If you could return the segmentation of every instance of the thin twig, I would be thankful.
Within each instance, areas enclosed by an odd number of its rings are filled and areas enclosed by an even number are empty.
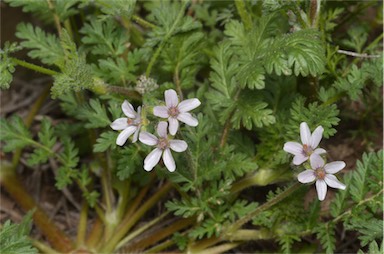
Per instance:
[[[350,51],[344,50],[337,50],[338,53],[347,55],[355,57],[366,58],[378,58],[381,56],[379,55],[369,55],[366,53],[358,53]]]

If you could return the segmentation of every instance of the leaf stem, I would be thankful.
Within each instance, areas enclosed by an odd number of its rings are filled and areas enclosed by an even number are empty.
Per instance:
[[[153,29],[158,27],[157,26],[151,23],[137,15],[133,15],[132,18],[134,21],[141,25],[145,27]]]
[[[12,57],[11,59],[13,63],[38,72],[52,76],[56,75],[59,73],[57,72],[43,67],[30,63],[26,62],[22,60],[17,59]]]
[[[77,247],[84,245],[85,238],[87,227],[88,208],[89,207],[86,201],[84,200],[83,200],[81,209],[80,213],[80,217],[78,225],[77,236],[77,241],[76,243]]]
[[[168,182],[161,187],[153,196],[149,199],[131,216],[125,218],[121,223],[120,227],[118,227],[116,231],[112,237],[108,240],[106,244],[100,251],[104,253],[109,253],[113,251],[118,243],[124,236],[136,223],[140,218],[166,194],[171,189],[172,185]]]
[[[239,14],[246,30],[250,30],[252,27],[252,21],[251,17],[248,13],[245,7],[245,3],[244,0],[235,0],[235,4],[237,11]]]
[[[35,247],[41,251],[41,253],[52,254],[60,254],[60,252],[57,252],[57,251],[53,249],[49,246],[42,242],[34,239],[31,239],[32,243]]]
[[[152,57],[150,61],[146,70],[146,75],[148,78],[150,74],[153,66],[161,52],[164,47],[169,39],[172,35],[177,26],[180,21],[189,2],[190,1],[185,1],[181,8],[175,21],[172,26],[168,32],[164,37],[159,46]]]

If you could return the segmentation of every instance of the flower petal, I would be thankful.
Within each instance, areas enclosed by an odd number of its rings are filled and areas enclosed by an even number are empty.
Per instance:
[[[316,188],[318,196],[318,199],[321,201],[323,201],[325,198],[327,191],[327,185],[324,180],[317,180],[316,183]]]
[[[113,122],[110,124],[110,127],[114,130],[122,130],[127,128],[128,127],[128,123],[127,122],[128,118],[119,118],[117,119]]]
[[[315,170],[306,170],[302,172],[298,175],[298,181],[302,183],[308,183],[313,182],[316,178],[314,171]]]
[[[168,148],[164,150],[163,157],[163,161],[165,165],[170,172],[174,172],[176,168],[175,162],[173,157],[169,148]]]
[[[286,142],[284,145],[283,150],[294,155],[302,155],[303,153],[303,146],[300,144],[296,142]]]
[[[154,106],[153,113],[154,115],[162,118],[168,118],[169,116],[168,112],[168,108],[165,106],[156,106],[155,108]]]
[[[132,143],[135,143],[138,139],[139,134],[140,130],[140,127],[138,127],[134,134],[133,138]]]
[[[314,131],[312,134],[311,138],[310,138],[311,140],[310,145],[312,148],[312,149],[316,148],[319,144],[322,138],[322,135],[324,130],[322,126],[318,126]]]
[[[178,106],[178,110],[181,112],[186,112],[194,109],[198,107],[201,103],[198,98],[194,98],[192,99],[188,99],[181,102],[180,103]]]
[[[124,144],[129,137],[136,131],[137,127],[135,126],[129,126],[118,135],[116,142],[116,144],[120,146],[124,145]]]
[[[324,170],[329,174],[334,174],[338,172],[344,168],[346,166],[345,162],[341,161],[333,161],[335,162],[328,163],[324,166]]]
[[[174,136],[176,134],[179,127],[179,123],[177,119],[172,117],[170,117],[168,118],[169,124],[169,130],[170,134]]]
[[[300,133],[302,144],[305,144],[310,145],[311,137],[311,133],[309,128],[306,122],[302,122],[300,125]]]
[[[330,185],[330,187],[344,190],[347,187],[339,181],[338,180],[335,176],[331,174],[327,174],[324,179],[324,180],[329,187]]]
[[[179,101],[176,91],[172,89],[170,89],[165,91],[165,101],[166,105],[168,108],[172,107],[176,107],[178,105]]]
[[[316,169],[320,168],[324,166],[324,161],[321,156],[315,153],[313,153],[310,157],[310,164],[312,169]]]
[[[322,154],[327,153],[325,149],[319,148],[318,148],[314,150],[314,154],[315,153],[319,155]]]
[[[195,118],[189,113],[183,112],[185,113],[180,113],[177,118],[179,121],[183,122],[188,125],[194,127],[198,125],[198,120]]]
[[[162,150],[158,148],[157,148],[152,151],[152,152],[148,154],[144,161],[144,168],[146,171],[150,171],[152,170],[154,166],[156,166],[160,159],[162,154]]]
[[[171,140],[169,141],[170,147],[173,151],[179,152],[182,152],[186,150],[188,146],[186,142],[182,140]]]
[[[147,145],[153,146],[157,144],[158,142],[158,138],[152,134],[151,134],[147,132],[141,132],[139,136],[139,140],[143,143]]]
[[[295,165],[299,165],[306,161],[308,158],[308,156],[305,156],[301,154],[297,154],[299,155],[295,155],[293,159],[293,164]]]
[[[168,123],[164,121],[162,121],[158,123],[157,128],[157,132],[159,136],[159,137],[166,138],[167,136],[167,131]]]
[[[134,118],[136,117],[136,113],[132,105],[126,100],[125,100],[122,105],[122,109],[125,115],[130,118]]]

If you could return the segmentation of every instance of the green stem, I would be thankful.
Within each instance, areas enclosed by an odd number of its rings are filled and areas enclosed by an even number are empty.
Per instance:
[[[32,243],[36,248],[40,250],[40,253],[53,254],[60,254],[60,252],[58,252],[53,249],[49,246],[40,241],[33,239],[31,239]]]
[[[168,32],[164,37],[162,41],[152,57],[150,61],[146,70],[146,76],[149,77],[152,68],[157,59],[161,52],[164,47],[169,39],[172,35],[177,26],[180,21],[189,2],[190,1],[185,1],[181,8],[175,21],[172,26]]]
[[[266,229],[255,230],[247,229],[240,229],[235,232],[235,233],[231,235],[232,236],[226,240],[233,241],[250,241],[261,240],[272,239],[274,236],[274,234],[270,231]]]
[[[236,243],[227,243],[217,246],[207,249],[206,250],[197,252],[197,253],[202,254],[212,254],[221,253],[225,253],[230,250],[236,248],[236,247],[241,244],[238,242],[234,242]]]
[[[82,206],[81,208],[80,215],[79,224],[77,232],[77,244],[76,242],[77,247],[84,245],[86,232],[87,228],[88,207],[88,206],[87,202],[83,200]]]
[[[164,212],[164,213],[157,217],[151,221],[147,223],[143,226],[139,228],[135,231],[131,233],[128,235],[118,243],[116,249],[118,249],[125,245],[131,240],[141,234],[149,228],[151,227],[165,218],[169,213],[170,212]]]
[[[244,0],[235,0],[235,2],[236,8],[240,16],[246,30],[250,30],[252,27],[252,21],[251,17],[247,11],[245,7],[245,3]]]
[[[31,63],[25,62],[25,61],[14,58],[11,58],[12,61],[16,64],[32,70],[45,74],[52,76],[57,75],[58,73],[58,72],[42,67]]]
[[[159,253],[163,250],[175,244],[174,240],[173,239],[169,239],[169,240],[163,242],[151,248],[146,250],[145,253]]]
[[[290,187],[283,192],[276,196],[272,199],[266,203],[265,203],[257,208],[252,212],[243,217],[234,223],[226,233],[230,235],[240,228],[243,225],[258,215],[262,212],[268,209],[283,200],[294,192],[302,186],[302,184],[298,183],[296,183]]]
[[[154,243],[158,242],[179,231],[189,226],[194,223],[195,223],[196,219],[194,218],[189,218],[187,219],[181,219],[175,222],[167,227],[163,228],[160,228],[154,232],[150,235],[134,243],[125,250],[128,252],[135,252],[143,250],[149,246],[153,245]]]
[[[153,29],[158,27],[157,26],[147,21],[136,15],[133,15],[132,18],[134,21],[141,25],[145,27]]]
[[[131,216],[126,218],[121,222],[121,226],[117,228],[117,229],[113,236],[109,239],[104,247],[101,251],[103,253],[109,253],[113,251],[118,243],[124,236],[136,223],[140,218],[166,194],[170,190],[172,186],[170,183],[166,183],[148,200]]]

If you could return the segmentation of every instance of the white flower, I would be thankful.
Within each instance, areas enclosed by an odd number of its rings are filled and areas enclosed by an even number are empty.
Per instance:
[[[139,133],[141,126],[141,109],[140,105],[137,109],[137,113],[129,102],[125,100],[122,105],[122,109],[123,113],[128,117],[126,118],[119,118],[114,121],[110,126],[113,130],[122,130],[122,131],[118,136],[116,142],[117,145],[122,146],[130,136],[134,133],[133,139],[132,141],[133,143],[137,141]]]
[[[307,123],[303,122],[300,125],[300,133],[302,144],[295,142],[286,142],[283,147],[284,151],[285,151],[294,155],[293,164],[299,165],[308,160],[309,156],[314,153],[315,154],[322,154],[327,152],[321,148],[316,148],[319,144],[321,140],[322,136],[324,130],[322,126],[318,126],[311,135],[311,133]]]
[[[161,121],[157,127],[157,131],[159,138],[147,132],[141,132],[139,138],[142,143],[152,146],[157,146],[152,152],[148,154],[144,161],[144,169],[147,171],[151,171],[156,165],[159,161],[161,156],[165,165],[170,172],[174,172],[176,168],[175,162],[170,150],[171,149],[176,152],[182,152],[186,150],[188,146],[186,142],[182,140],[173,140],[168,138],[167,131],[167,126],[168,126],[167,122]]]
[[[337,161],[329,163],[324,165],[324,160],[319,155],[314,153],[310,157],[310,163],[312,169],[308,169],[302,172],[298,175],[298,181],[302,183],[308,183],[312,182],[316,180],[316,188],[319,200],[322,201],[324,200],[327,192],[327,185],[331,187],[344,190],[346,187],[345,185],[338,181],[338,179],[333,175],[343,169],[347,165],[342,161]]]
[[[175,91],[171,89],[165,91],[164,96],[165,94],[165,100],[166,106],[158,106],[154,107],[154,115],[163,118],[167,118],[169,123],[169,131],[171,135],[175,135],[178,129],[179,125],[179,121],[183,122],[188,125],[193,127],[198,125],[198,120],[191,115],[188,111],[192,110],[199,106],[202,103],[196,98],[184,100],[180,103],[177,95]]]

